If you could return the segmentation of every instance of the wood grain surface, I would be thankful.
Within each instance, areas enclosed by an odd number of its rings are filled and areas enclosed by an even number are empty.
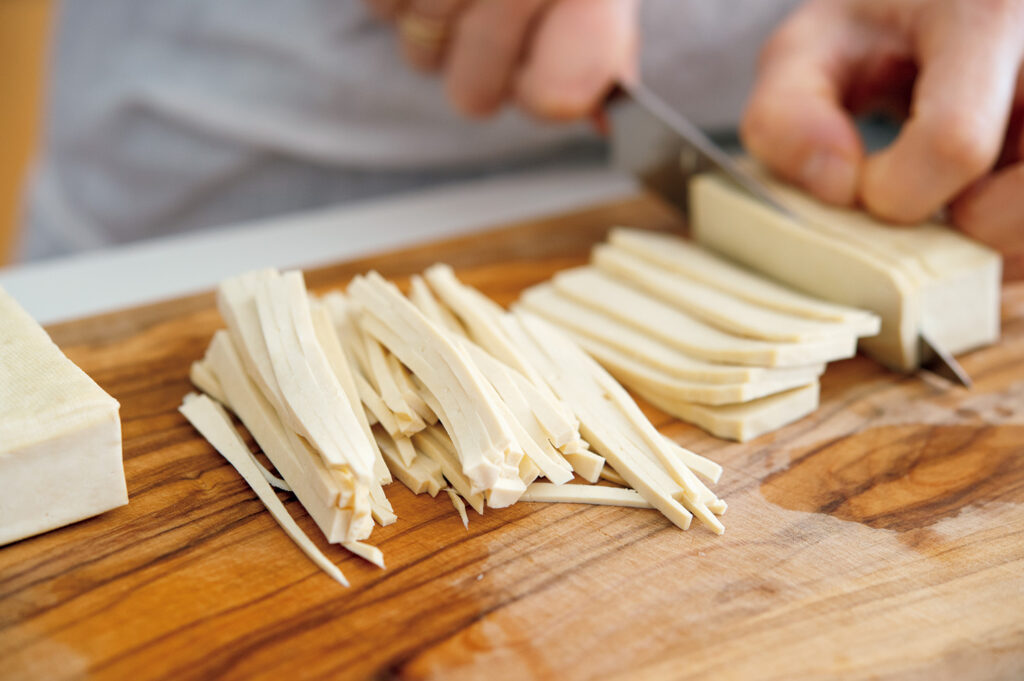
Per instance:
[[[682,533],[653,511],[571,505],[521,504],[475,516],[466,532],[446,498],[414,497],[397,482],[388,491],[400,520],[371,537],[385,552],[388,568],[383,572],[324,542],[302,509],[285,495],[287,506],[354,584],[345,590],[317,570],[292,544],[237,475],[174,410],[190,387],[186,373],[220,323],[209,294],[57,326],[50,330],[64,349],[122,403],[125,465],[131,503],[120,510],[0,549],[0,679],[525,679],[1021,679],[1024,671],[1024,287],[1005,289],[1003,342],[961,358],[978,383],[971,393],[925,377],[894,375],[862,356],[830,366],[823,381],[823,406],[811,417],[747,444],[724,443],[650,409],[656,424],[678,441],[722,463],[726,471],[717,491],[731,504],[722,538],[698,527]],[[464,279],[504,303],[561,267],[577,264],[613,224],[672,229],[676,218],[650,199],[639,199],[308,273],[311,286],[324,291],[371,267],[399,279],[438,260],[453,264]]]

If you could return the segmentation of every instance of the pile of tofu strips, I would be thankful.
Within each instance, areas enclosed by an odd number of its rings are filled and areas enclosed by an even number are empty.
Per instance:
[[[622,386],[570,338],[536,315],[521,309],[508,312],[458,280],[449,266],[436,265],[412,279],[409,296],[375,273],[356,277],[347,288],[316,299],[308,293],[301,272],[255,271],[221,282],[217,304],[227,328],[216,333],[203,359],[192,366],[192,381],[206,394],[187,396],[180,411],[241,473],[296,540],[320,565],[326,562],[287,516],[271,487],[292,490],[327,539],[381,566],[382,552],[366,543],[375,525],[388,525],[397,519],[383,487],[396,478],[415,494],[446,492],[466,524],[466,505],[478,513],[524,501],[569,501],[656,509],[678,527],[686,530],[695,516],[716,534],[725,531],[718,517],[727,507],[707,486],[720,478],[721,466],[676,444],[657,430]],[[225,406],[246,426],[281,479],[257,462],[236,431]]]

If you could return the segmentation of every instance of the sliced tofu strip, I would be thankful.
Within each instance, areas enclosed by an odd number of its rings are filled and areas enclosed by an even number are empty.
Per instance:
[[[579,423],[570,410],[549,390],[541,390],[525,376],[511,367],[505,366],[505,373],[530,407],[532,413],[554,447],[564,452],[565,448],[574,446],[580,442]]]
[[[583,267],[558,273],[553,280],[557,290],[568,298],[606,314],[683,352],[708,361],[770,367],[791,367],[813,365],[854,356],[857,340],[851,336],[825,341],[793,343],[773,342],[744,338],[724,332],[695,318],[680,310],[642,293],[593,268]]]
[[[857,338],[852,328],[841,323],[813,320],[765,308],[679,274],[662,268],[629,252],[607,244],[600,244],[593,249],[592,261],[596,267],[621,281],[686,312],[724,331],[745,337],[769,341],[792,342],[819,341],[847,337]]]
[[[723,471],[722,467],[717,463],[688,449],[683,447],[666,436],[665,437],[665,446],[687,466],[696,473],[713,483],[718,483]]]
[[[258,278],[277,272],[272,269],[247,273],[222,281],[217,292],[218,309],[227,326],[247,373],[281,418],[292,429],[298,431],[300,426],[287,408],[275,375],[264,338],[255,303],[254,291]]]
[[[300,342],[302,352],[316,379],[321,391],[321,399],[335,411],[327,413],[335,419],[334,430],[347,438],[343,442],[349,470],[372,492],[375,484],[379,487],[374,474],[379,452],[368,428],[363,426],[365,415],[359,400],[355,398],[355,393],[344,388],[319,341],[313,320],[311,304],[302,273],[298,270],[283,274],[281,280],[290,310],[295,332]],[[336,339],[325,332],[325,336],[331,340]],[[379,496],[384,497],[381,490]]]
[[[510,409],[515,418],[536,444],[545,452],[551,449],[549,461],[535,461],[539,453],[534,447],[533,456],[528,450],[527,455],[531,456],[550,480],[561,476],[549,467],[562,465],[569,472],[567,478],[571,479],[570,467],[551,445],[547,437],[540,434],[534,424],[539,418],[546,423],[558,422],[559,432],[555,438],[566,441],[578,436],[578,432],[567,419],[562,418],[562,409],[546,397],[551,393],[545,394],[524,377],[515,370],[493,356],[467,337],[460,337],[461,347],[470,357]],[[449,328],[455,328],[456,322],[445,322],[446,317],[454,319],[449,311],[438,303],[423,281],[417,278],[413,285],[420,303],[418,307],[429,318],[442,323]],[[532,397],[539,397],[533,403],[538,405],[532,409],[518,386],[523,386]],[[532,414],[534,408],[547,412],[539,417]],[[456,281],[455,285],[461,288],[461,284]]]
[[[634,229],[616,228],[610,234],[609,243],[655,264],[760,306],[810,319],[840,323],[850,326],[858,337],[873,336],[879,332],[881,320],[877,315],[867,311],[827,302],[796,291],[723,258],[679,236]]]
[[[654,508],[636,490],[593,485],[571,484],[557,486],[549,483],[538,482],[531,485],[520,500],[527,502],[571,503],[615,506],[648,509]]]
[[[368,335],[364,335],[365,352],[369,362],[369,377],[376,390],[394,416],[401,433],[408,436],[423,429],[426,425],[420,417],[405,400],[403,393],[397,383],[388,363],[386,354],[384,349],[376,339]]]
[[[385,568],[383,552],[377,547],[361,542],[346,542],[342,544],[345,549],[382,569]]]
[[[593,452],[584,450],[575,452],[563,453],[563,455],[573,468],[575,473],[588,482],[595,483],[602,476],[605,469],[605,458]]]
[[[394,415],[366,378],[360,373],[354,373],[353,377],[361,401],[367,411],[371,413],[380,424],[386,429],[389,434],[396,436],[400,435],[400,429]]]
[[[658,440],[659,447],[652,447],[648,439],[632,419],[628,418],[622,410],[608,413],[609,421],[619,429],[620,433],[644,454],[659,470],[666,471],[670,466],[673,470],[680,465],[689,469],[685,462],[696,455],[663,436]],[[692,510],[689,501],[707,506],[707,510],[713,512],[710,507],[719,500],[714,493],[699,479],[690,475],[686,476],[685,487],[678,483],[680,477],[678,472],[670,477],[678,486],[678,490],[672,496]],[[704,513],[703,508],[694,513]],[[664,465],[667,460],[668,466]]]
[[[317,339],[323,349],[329,364],[351,404],[357,421],[374,450],[375,471],[379,484],[386,485],[393,481],[373,436],[370,423],[365,410],[356,406],[362,404],[351,368],[351,364],[345,355],[331,321],[329,312],[324,304],[319,302],[311,302],[312,319]]]
[[[451,311],[437,301],[424,279],[419,275],[413,275],[410,281],[411,285],[409,298],[414,305],[429,319],[439,326],[458,336],[468,336],[466,330]]]
[[[720,438],[745,442],[798,420],[811,413],[818,408],[819,384],[810,385],[743,404],[714,407],[667,399],[655,393],[647,393],[639,387],[636,392],[654,406],[671,415],[695,425]]]
[[[356,278],[349,287],[350,296],[361,304],[364,318],[359,321],[362,328],[379,340],[422,380],[440,404],[441,411],[434,410],[457,444],[462,468],[477,490],[491,489],[497,481],[504,463],[517,468],[523,453],[496,405],[497,395],[462,350],[455,345],[445,332],[427,319],[392,285],[374,272],[364,278]]]
[[[367,375],[369,362],[366,356],[363,334],[358,328],[354,316],[351,303],[341,291],[333,291],[323,296],[322,301],[330,315],[331,319],[343,348],[353,367],[353,373],[361,373]]]
[[[454,445],[453,455],[470,482],[470,489],[475,493],[493,489],[506,474],[506,466],[517,466],[523,454],[515,440],[508,423],[501,421],[501,427],[507,434],[499,445],[488,439],[488,433],[478,411],[472,406],[473,402],[455,394],[442,382],[440,390],[452,400],[451,411],[438,401],[428,403],[438,416],[445,429],[451,434]],[[397,347],[401,345],[401,339],[376,319],[370,318],[363,322],[369,332],[390,346]],[[502,410],[491,400],[485,398],[494,419],[502,419]],[[514,448],[520,451],[513,464],[509,463],[507,453]],[[436,375],[425,380],[437,383],[440,379]],[[418,374],[423,377],[423,371],[430,373],[431,369],[424,366]],[[468,366],[468,357],[464,361]]]
[[[227,414],[212,400],[206,396],[188,395],[179,410],[225,459],[238,471],[281,526],[301,550],[320,568],[339,583],[347,587],[349,583],[339,568],[323,554],[295,522],[275,493],[256,468],[248,449],[235,430]]]
[[[718,405],[742,403],[816,382],[820,373],[816,370],[794,373],[787,379],[729,384],[711,384],[688,381],[666,376],[615,350],[596,344],[589,343],[586,338],[577,343],[616,378],[626,385],[645,385],[650,391],[662,394],[669,398],[682,400],[699,404]]]
[[[512,369],[507,367],[502,363],[471,342],[466,341],[463,346],[473,360],[493,386],[510,412],[510,421],[513,425],[517,439],[524,448],[525,454],[533,461],[548,480],[557,484],[562,484],[572,479],[573,475],[572,467],[552,444],[542,429],[529,404],[517,387],[511,375]]]
[[[772,368],[715,363],[696,358],[604,313],[577,302],[559,293],[552,284],[544,283],[526,290],[517,304],[558,326],[585,349],[598,345],[620,352],[661,372],[680,379],[705,383],[738,383],[787,378],[794,373],[802,374],[810,370],[820,373],[824,372],[824,364],[794,367]]]
[[[396,435],[392,437],[398,452],[399,458],[405,461],[413,462],[416,458],[416,453],[415,448],[410,437],[403,435]]]
[[[603,403],[615,406],[605,418],[616,419],[615,410],[620,416],[619,431],[629,436],[630,428],[635,429],[643,439],[646,447],[637,447],[652,452],[658,463],[683,490],[683,505],[709,528],[719,534],[724,533],[724,528],[711,511],[706,507],[707,489],[684,464],[667,449],[665,439],[654,427],[619,383],[567,337],[545,321],[528,313],[522,313],[518,315],[519,321],[536,342],[558,363],[576,375],[586,375],[598,387],[597,391]],[[616,465],[617,470],[625,476],[623,471]]]
[[[331,467],[349,469],[363,485],[373,482],[374,449],[356,421],[355,410],[358,406],[349,402],[315,337],[305,287],[300,272],[289,272],[283,275],[271,274],[257,281],[255,295],[257,310],[275,376],[288,406],[303,428],[303,432]]]
[[[579,438],[578,430],[564,415],[564,409],[555,403],[553,394],[541,392],[524,376],[491,355],[467,337],[459,337],[454,340],[465,351],[497,393],[505,409],[504,414],[517,440],[523,448],[528,462],[520,462],[520,478],[526,485],[538,477],[538,472],[557,484],[567,482],[573,478],[572,467],[552,444],[549,435],[545,433],[542,423],[557,423],[558,432],[556,439],[566,442]],[[414,282],[414,290],[418,288],[419,307],[436,320],[443,318],[442,307],[420,280],[419,288]],[[532,396],[532,402],[525,398],[520,387]],[[455,286],[462,287],[457,281]]]
[[[366,350],[367,336],[358,326],[355,319],[354,307],[344,294],[333,290],[325,296],[322,301],[330,316],[338,338],[346,352],[360,399],[363,403],[368,419],[380,423],[390,435],[398,437],[401,433],[401,428],[393,412],[389,409],[378,390],[371,382],[372,372]]]
[[[475,289],[460,283],[450,266],[443,264],[435,264],[425,272],[425,277],[431,287],[448,307],[467,327],[472,339],[496,358],[525,376],[542,392],[549,393],[549,389],[518,348],[495,324],[496,319],[505,313],[502,308]]]
[[[421,419],[428,425],[436,424],[438,419],[435,413],[424,401],[411,381],[409,373],[393,354],[387,353],[388,367],[406,402]]]
[[[440,468],[444,476],[455,489],[461,494],[477,513],[482,515],[484,511],[485,501],[483,493],[473,493],[471,482],[462,472],[460,463],[453,447],[449,449],[443,443],[444,439],[451,442],[446,433],[437,426],[431,426],[412,437],[418,451],[435,462]]]
[[[464,528],[468,529],[468,523],[469,521],[465,503],[456,491],[450,487],[445,487],[444,490],[449,497],[461,520]]]
[[[693,515],[671,495],[678,487],[640,451],[608,423],[607,412],[610,408],[601,391],[587,371],[578,372],[548,355],[544,346],[533,339],[521,326],[516,336],[519,349],[526,354],[536,370],[563,401],[573,409],[580,422],[581,431],[588,442],[615,467],[629,484],[674,524],[683,529],[688,529]],[[520,323],[518,318],[508,318],[509,326]]]
[[[369,488],[369,492],[371,511],[374,521],[379,525],[383,527],[393,523],[397,520],[397,516],[394,512],[392,506],[387,498],[381,485],[375,482]]]
[[[607,466],[601,471],[600,478],[617,485],[624,487],[628,487],[628,483],[616,472],[610,467]]]
[[[524,456],[519,465],[519,477],[525,488],[534,482],[537,478],[541,477],[541,471],[528,456]]]
[[[456,314],[463,317],[473,331],[473,340],[492,356],[512,371],[512,378],[520,391],[533,407],[537,418],[548,433],[553,445],[560,449],[579,437],[578,424],[570,409],[563,406],[544,381],[536,372],[518,347],[517,340],[503,325],[505,311],[476,290],[461,283],[454,274],[451,268],[445,265],[436,265],[427,272],[431,283],[446,294],[443,298]],[[429,291],[420,296],[429,295]]]
[[[508,406],[499,396],[495,395],[493,406],[510,429],[516,441],[522,447],[523,455],[518,459],[517,468],[512,468],[512,461],[507,461],[496,483],[483,491],[487,504],[495,508],[501,508],[513,504],[525,490],[526,486],[538,477],[540,470],[532,460],[544,459],[544,451],[535,443],[524,429]],[[430,396],[430,403],[437,405],[439,409],[444,409]],[[454,339],[457,343],[462,344],[463,339]]]
[[[372,520],[368,518],[356,518],[351,508],[341,509],[342,498],[352,499],[356,493],[350,489],[343,492],[342,485],[352,485],[352,480],[339,479],[332,470],[327,468],[318,454],[300,437],[280,420],[278,414],[247,375],[240,358],[226,331],[220,331],[215,334],[207,354],[207,362],[223,387],[231,408],[256,440],[261,449],[285,480],[329,541],[333,543],[367,538],[372,530]]]
[[[396,478],[400,481],[414,494],[420,494],[426,492],[433,496],[444,486],[443,476],[439,465],[431,459],[421,455],[415,455],[411,463],[407,465],[398,454],[395,442],[382,428],[376,428],[374,432],[375,437],[389,467]]]
[[[204,393],[222,404],[227,404],[222,388],[216,378],[210,370],[205,361],[200,360],[192,363],[190,367],[190,379],[194,386]]]
[[[260,472],[268,483],[274,488],[284,492],[293,493],[293,491],[286,481],[270,472],[259,460],[254,460]]]
[[[331,531],[334,521],[328,514],[337,507],[340,498],[339,483],[327,468],[317,453],[282,422],[275,409],[258,389],[243,365],[240,356],[226,331],[217,331],[211,341],[205,360],[224,390],[227,402],[255,439],[264,453],[293,490],[328,539],[333,542]]]

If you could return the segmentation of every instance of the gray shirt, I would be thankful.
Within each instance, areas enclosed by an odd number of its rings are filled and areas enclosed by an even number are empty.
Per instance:
[[[261,217],[496,172],[601,159],[603,146],[587,124],[543,125],[509,109],[485,123],[468,121],[453,113],[436,78],[409,70],[399,58],[393,29],[371,17],[360,0],[64,0],[58,15],[43,149],[29,184],[25,256],[42,257]],[[730,127],[738,120],[761,42],[796,0],[645,0],[642,11],[642,72],[649,83],[704,127]]]

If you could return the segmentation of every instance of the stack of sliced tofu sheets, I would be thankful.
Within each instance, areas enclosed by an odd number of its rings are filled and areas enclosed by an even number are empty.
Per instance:
[[[854,356],[859,338],[877,335],[881,322],[876,314],[815,299],[760,276],[677,236],[640,230],[613,229],[608,242],[594,247],[590,265],[558,273],[551,281],[526,290],[518,305],[557,326],[628,388],[665,412],[696,425],[721,438],[746,441],[801,418],[818,408],[819,378],[828,362]]]
[[[396,478],[415,494],[446,492],[466,524],[466,504],[478,513],[524,501],[565,501],[657,509],[679,528],[687,530],[694,515],[716,534],[725,531],[719,517],[727,507],[706,485],[719,481],[721,467],[660,434],[623,387],[567,334],[523,307],[507,312],[478,291],[461,283],[447,265],[437,265],[412,279],[409,296],[374,272],[354,279],[345,291],[316,298],[308,294],[301,272],[258,271],[224,281],[218,289],[218,306],[227,328],[216,333],[203,359],[192,365],[191,380],[205,395],[187,395],[180,411],[242,475],[301,549],[342,584],[345,579],[296,525],[272,489],[292,491],[327,539],[383,567],[381,551],[366,542],[375,525],[388,525],[397,519],[383,488]],[[241,438],[227,410],[244,424],[278,475],[261,464]]]

